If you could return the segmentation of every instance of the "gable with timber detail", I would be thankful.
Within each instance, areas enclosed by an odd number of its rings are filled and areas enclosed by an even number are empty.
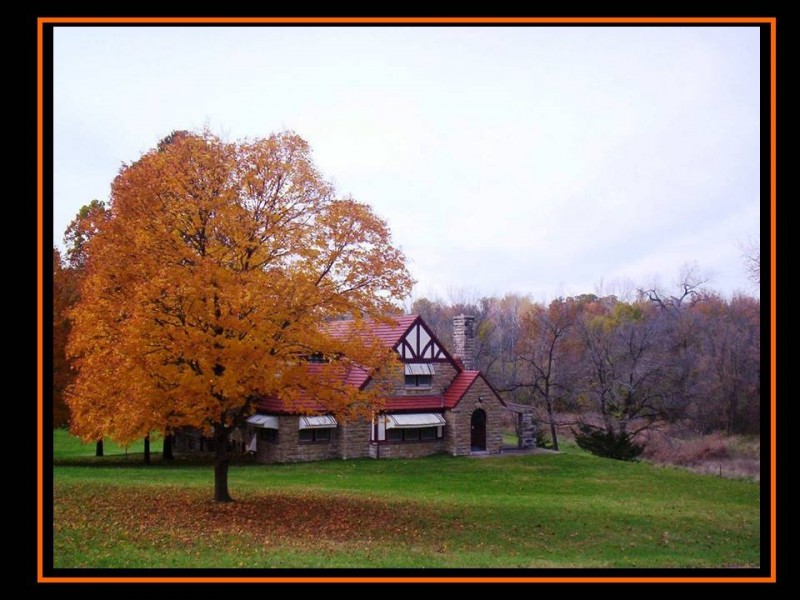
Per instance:
[[[444,349],[438,341],[421,321],[417,320],[398,344],[396,349],[401,358],[405,361],[447,361],[449,360]]]

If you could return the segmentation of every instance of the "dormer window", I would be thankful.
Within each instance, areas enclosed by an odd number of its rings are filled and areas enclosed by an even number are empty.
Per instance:
[[[432,377],[434,373],[433,365],[429,364],[420,364],[413,363],[409,364],[405,364],[405,388],[430,388],[432,385]]]
[[[428,375],[405,375],[405,386],[409,388],[430,388],[432,385],[432,376]]]

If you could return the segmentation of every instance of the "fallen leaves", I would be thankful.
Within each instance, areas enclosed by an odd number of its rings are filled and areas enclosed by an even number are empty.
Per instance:
[[[127,539],[161,548],[189,548],[198,543],[230,544],[232,540],[262,547],[281,546],[317,547],[325,543],[370,544],[389,541],[430,539],[432,545],[436,540],[436,529],[447,526],[421,517],[418,507],[412,503],[339,496],[269,492],[240,494],[234,503],[213,503],[204,490],[172,488],[168,490],[106,486],[101,493],[84,491],[79,486],[57,486],[54,495],[54,529],[56,534],[68,530],[82,530],[91,534],[90,539]]]

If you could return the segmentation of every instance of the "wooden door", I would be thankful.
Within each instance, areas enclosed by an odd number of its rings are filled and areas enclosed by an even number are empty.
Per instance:
[[[480,409],[476,409],[472,414],[471,421],[471,451],[486,451],[486,414],[484,410]]]

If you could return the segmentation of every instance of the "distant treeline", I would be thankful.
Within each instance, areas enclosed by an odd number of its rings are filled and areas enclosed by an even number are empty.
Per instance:
[[[658,425],[680,421],[699,432],[758,433],[760,429],[760,299],[738,294],[729,300],[685,282],[676,296],[653,289],[638,291],[637,299],[628,303],[613,296],[600,297],[590,294],[556,299],[546,305],[517,294],[473,300],[447,302],[420,298],[412,303],[410,310],[421,315],[445,344],[452,342],[452,317],[463,312],[476,316],[475,363],[507,400],[535,406],[545,428],[555,443],[559,413],[578,415],[581,422],[607,431],[630,435]]]

